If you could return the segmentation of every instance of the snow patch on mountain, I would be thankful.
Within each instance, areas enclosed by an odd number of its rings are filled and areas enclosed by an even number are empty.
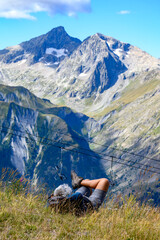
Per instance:
[[[119,56],[122,56],[124,54],[122,50],[122,49],[119,48],[115,50],[114,53]]]
[[[67,56],[67,54],[68,50],[66,49],[61,49],[51,48],[47,48],[45,53],[47,54],[54,55],[58,58],[63,56]]]

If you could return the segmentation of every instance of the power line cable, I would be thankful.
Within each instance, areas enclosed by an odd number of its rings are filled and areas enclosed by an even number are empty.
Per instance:
[[[160,170],[160,168],[158,168],[151,166],[147,164],[144,164],[138,163],[134,161],[134,162],[130,160],[129,159],[128,163],[131,162],[133,163],[133,165],[130,165],[130,167],[134,165],[135,164],[140,165],[143,167],[143,166],[149,168],[155,168],[156,170]],[[77,149],[80,149],[88,151],[94,153],[101,155],[103,155],[100,153],[91,151],[91,150],[80,147],[77,147]],[[35,137],[39,138],[44,140],[42,141],[46,140],[44,141],[48,140],[52,142],[58,142],[58,141],[46,138],[42,138],[38,136]],[[124,160],[125,162],[125,159],[114,157],[116,156],[112,156],[105,154],[104,153],[103,156],[107,156],[115,158],[119,160]],[[70,146],[74,146],[65,142],[60,142],[63,144],[69,145]],[[22,133],[26,133],[27,132],[23,132],[19,130],[15,130],[18,131]],[[5,128],[9,130],[10,130],[14,131],[12,129],[4,127]],[[34,135],[33,135],[29,133],[30,136],[36,136]]]
[[[107,154],[100,153],[95,151],[92,151],[92,150],[80,147],[76,147],[77,149],[81,149],[89,152],[95,153],[101,156],[102,158],[102,156],[106,156],[109,157],[107,156],[117,159],[126,161],[124,160],[126,159],[120,158],[116,158],[118,157],[111,155],[113,156],[111,156]],[[134,161],[130,160],[129,159],[128,164],[129,162],[133,163],[132,167],[135,164],[146,167],[147,165],[147,168],[155,168],[156,170],[160,170],[160,168],[156,167],[146,164],[138,163]],[[30,134],[31,133],[28,133],[30,136],[39,138],[45,140],[46,142],[48,141],[52,142],[56,142],[57,143],[58,141],[46,138],[44,138]],[[67,144],[69,143],[63,142],[62,141],[59,143],[71,146],[74,146],[71,144]],[[27,133],[25,132],[23,132],[19,130],[14,129],[16,130],[13,130],[16,131],[23,133]],[[13,131],[11,128],[2,127],[8,129],[8,130],[12,130]]]
[[[139,154],[132,153],[124,149],[123,150],[113,147],[108,146],[110,145],[104,145],[96,142],[90,141],[92,140],[87,139],[84,137],[85,138],[78,136],[72,136],[72,138],[79,139],[80,139],[89,143],[90,143],[101,146],[106,148],[110,148],[110,149],[125,153],[138,157],[143,158],[145,158],[152,161],[160,162],[160,159],[157,159],[149,157]],[[53,132],[57,132],[61,134],[66,136],[70,136],[70,135],[61,131],[58,131],[52,130]],[[27,123],[29,122],[27,121],[23,121]],[[15,120],[16,119],[10,118],[11,119]]]
[[[67,150],[67,151],[79,153],[84,155],[99,159],[103,159],[105,160],[112,161],[112,160],[104,158],[98,156],[94,156],[83,152],[73,150],[73,149],[77,149],[77,147],[73,147],[73,145],[71,145],[69,146],[73,148],[71,149],[67,149],[66,147],[58,146],[54,144],[48,144],[44,143],[44,145],[52,146]],[[113,161],[113,162],[123,165],[134,168],[141,170],[142,170],[150,172],[157,174],[160,174],[160,172],[156,172],[149,169],[147,170],[147,168],[143,169],[145,168],[141,168],[134,166],[128,165],[128,164],[116,161]],[[8,133],[11,134],[13,136],[20,136],[18,137],[26,138],[25,136],[19,135],[12,133]],[[116,157],[114,157],[115,158],[113,159],[122,160]],[[1,131],[1,132],[5,132],[7,133],[6,131],[2,130]],[[110,158],[113,157],[108,155],[109,159]],[[61,143],[62,144],[61,142],[57,142],[57,143]]]

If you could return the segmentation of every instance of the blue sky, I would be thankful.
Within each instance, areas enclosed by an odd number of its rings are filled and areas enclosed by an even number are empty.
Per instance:
[[[0,40],[0,49],[10,46],[15,45],[32,38],[48,32],[53,28],[59,26],[64,26],[68,34],[79,39],[84,40],[85,38],[98,32],[108,36],[111,36],[124,42],[127,42],[140,48],[155,57],[160,58],[160,0],[57,0],[5,0],[0,0],[0,31],[1,35]]]

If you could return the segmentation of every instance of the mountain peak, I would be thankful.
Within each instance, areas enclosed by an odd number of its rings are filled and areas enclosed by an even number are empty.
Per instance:
[[[50,31],[54,30],[58,29],[57,30],[65,31],[65,28],[63,26],[59,26],[54,28]]]
[[[100,33],[95,33],[97,34],[92,35],[84,40],[85,41],[95,41],[97,43],[104,44],[104,46],[116,45],[115,47],[118,47],[116,46],[120,44],[124,44],[118,40],[114,39],[113,37],[107,36],[104,35]]]
[[[67,32],[66,32],[64,27],[63,26],[59,26],[57,27],[52,29],[47,33],[44,35],[55,34],[67,34],[68,36]]]
[[[41,62],[48,66],[55,67],[57,67],[62,60],[67,56],[70,56],[75,49],[82,43],[79,39],[69,36],[65,30],[64,27],[60,26],[55,28],[54,28],[47,33],[37,37],[31,39],[31,40],[23,42],[19,45],[18,45],[21,49],[16,51],[15,47],[14,49],[6,50],[1,51],[0,55],[7,53],[7,55],[3,56],[2,57],[4,62],[7,63],[17,62],[23,60],[27,61],[26,60],[28,59],[29,64],[33,64],[39,62]],[[1,56],[0,57],[1,60]]]

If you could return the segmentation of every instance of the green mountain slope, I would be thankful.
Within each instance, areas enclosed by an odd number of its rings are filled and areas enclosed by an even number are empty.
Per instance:
[[[100,132],[92,133],[94,141],[102,144],[96,145],[92,145],[92,149],[101,152],[103,151],[104,155],[103,163],[109,175],[111,171],[111,158],[108,160],[107,156],[113,156],[112,173],[114,179],[117,185],[114,189],[113,192],[119,191],[119,193],[133,191],[140,183],[144,193],[155,191],[153,199],[157,202],[160,195],[159,183],[160,175],[160,104],[159,100],[160,94],[160,70],[155,70],[141,75],[134,79],[122,92],[116,99],[114,99],[108,107],[94,113],[94,117],[101,123],[102,127]]]

